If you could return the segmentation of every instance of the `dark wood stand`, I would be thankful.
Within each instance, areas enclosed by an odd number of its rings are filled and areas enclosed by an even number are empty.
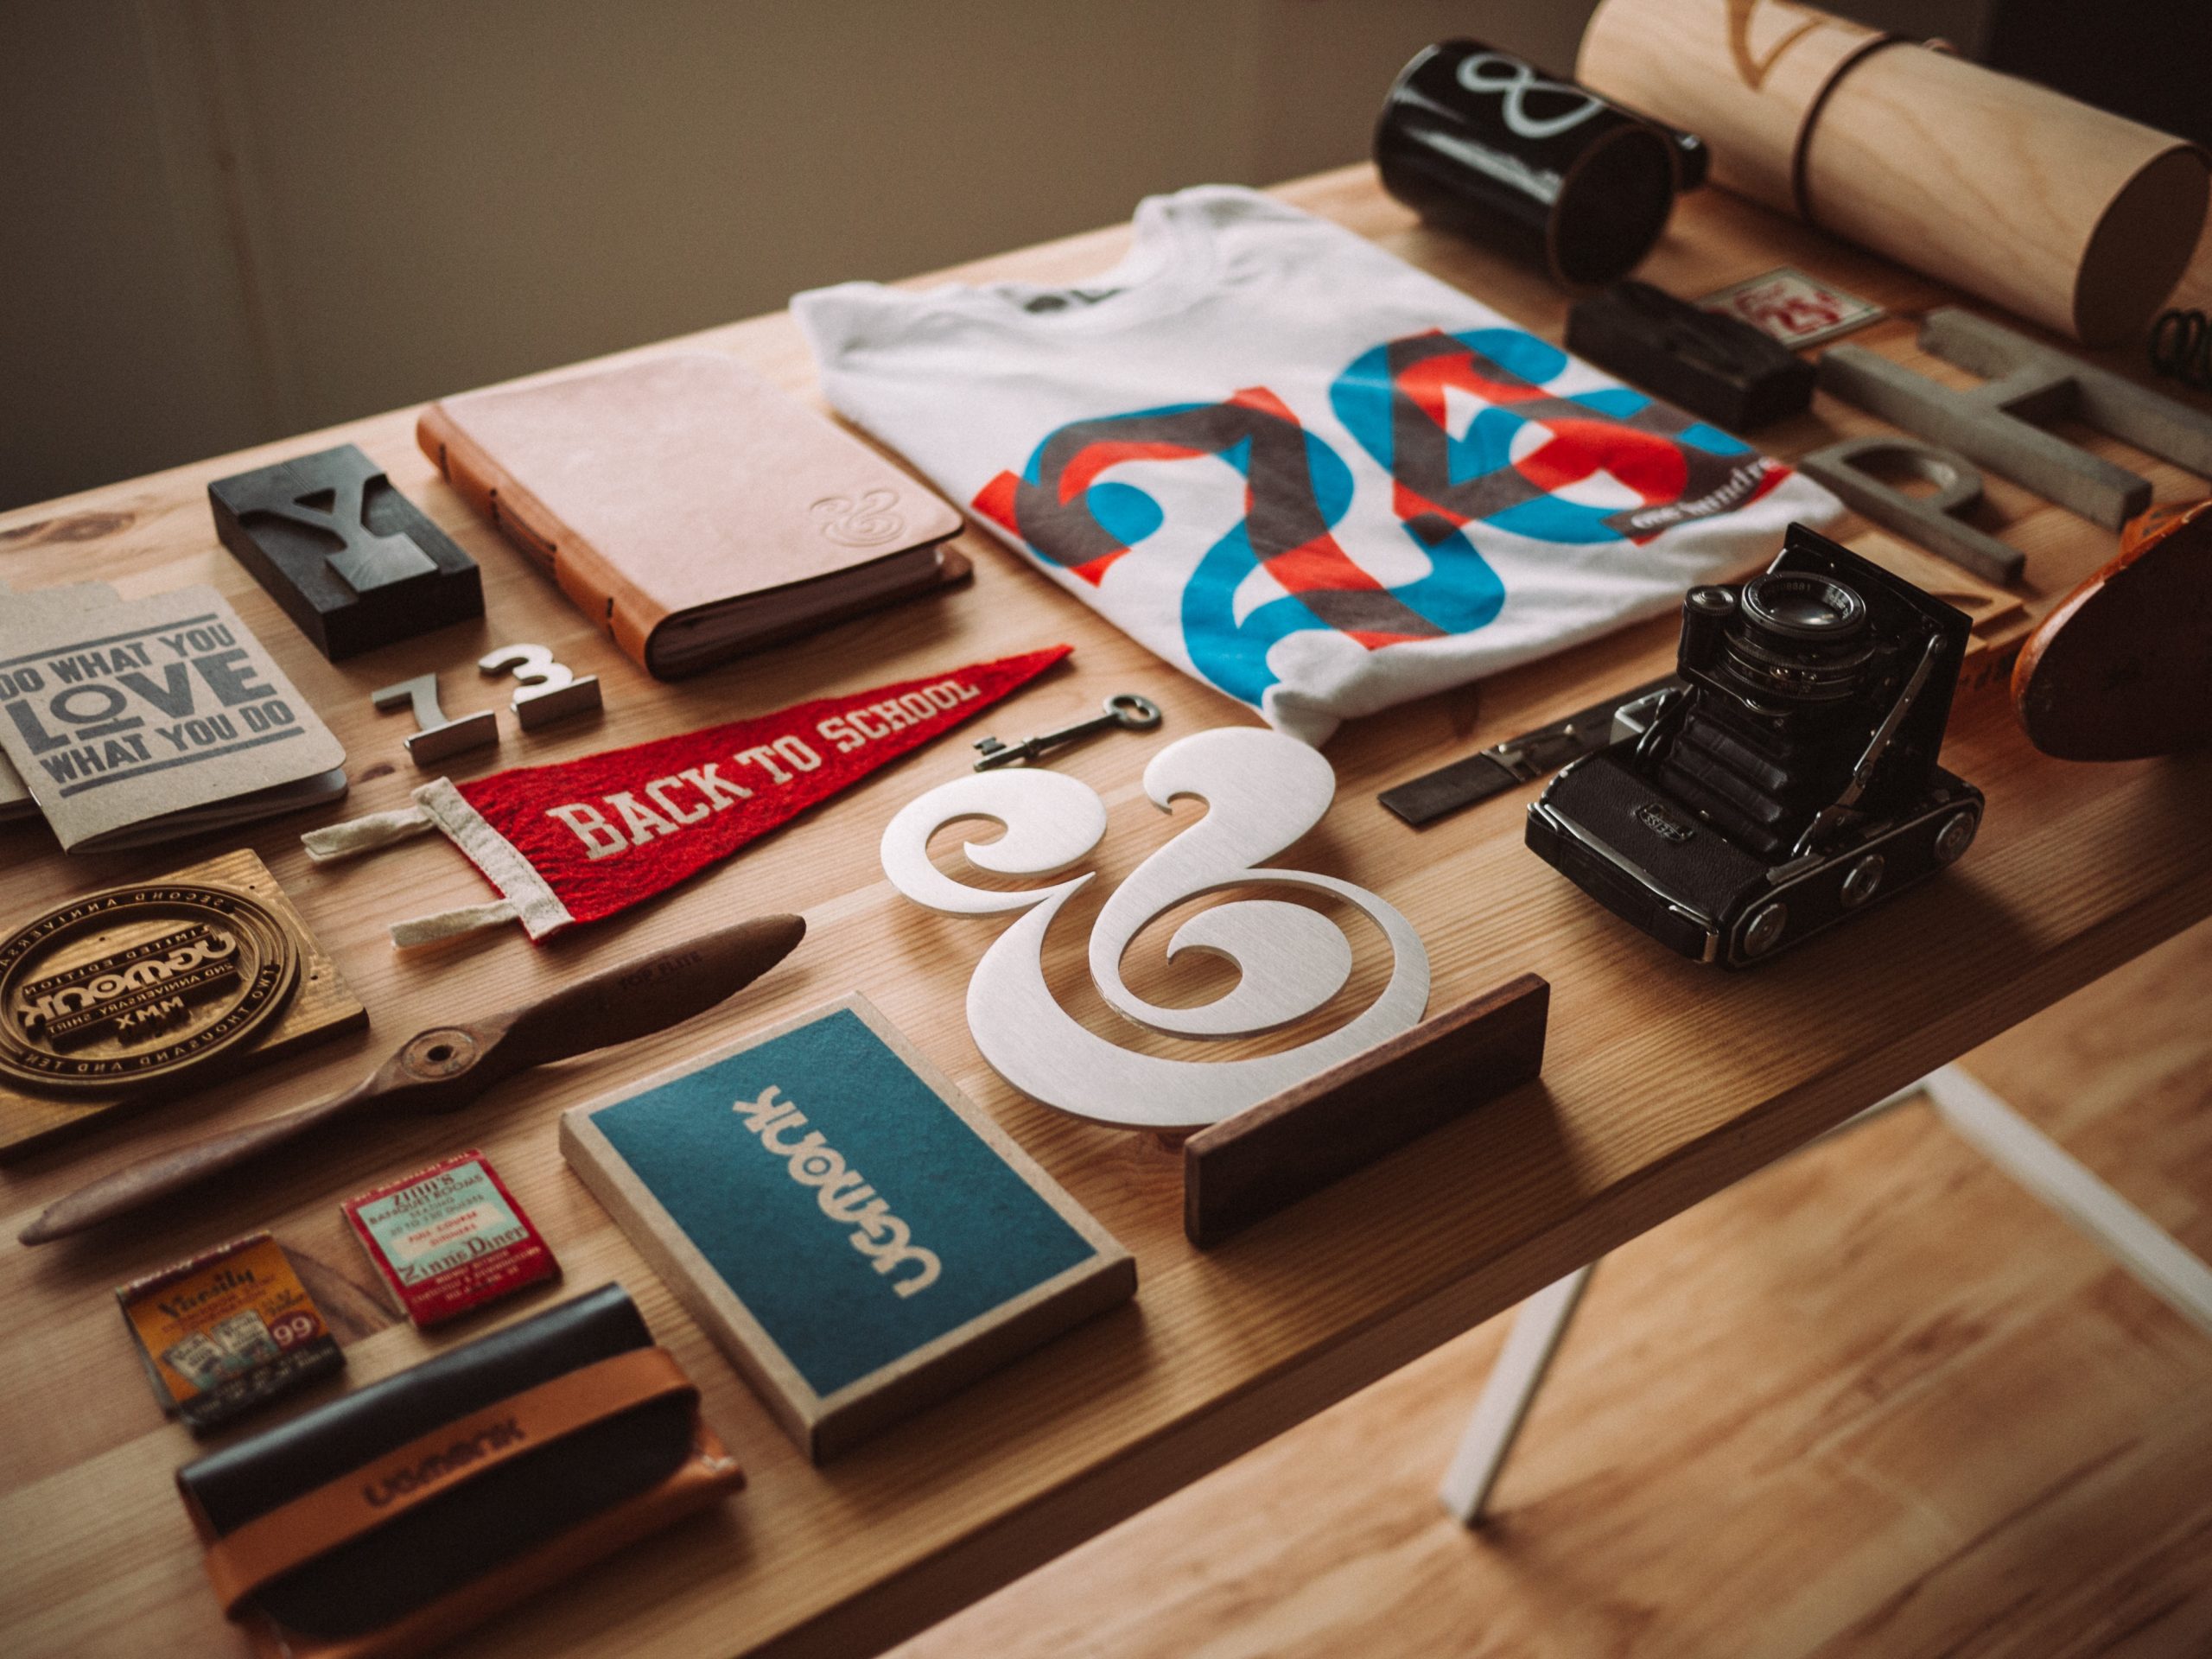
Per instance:
[[[1478,1105],[1540,1075],[1548,1026],[1549,985],[1542,977],[1527,973],[1319,1074],[1303,1084],[1194,1134],[1185,1143],[1185,1232],[1194,1246],[1208,1248]]]

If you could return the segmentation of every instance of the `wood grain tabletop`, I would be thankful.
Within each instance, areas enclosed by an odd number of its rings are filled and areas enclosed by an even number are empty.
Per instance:
[[[1254,715],[1166,666],[971,528],[975,583],[670,685],[646,679],[435,475],[402,410],[0,516],[0,578],[19,590],[96,576],[135,596],[202,581],[219,587],[346,746],[353,787],[342,804],[145,852],[65,858],[35,823],[0,827],[0,922],[244,844],[259,852],[369,1008],[371,1027],[0,1171],[0,1648],[13,1655],[234,1654],[170,1475],[200,1447],[156,1409],[109,1291],[117,1283],[252,1228],[270,1227],[299,1263],[346,1349],[348,1370],[293,1410],[613,1278],[703,1388],[705,1413],[752,1476],[723,1509],[624,1552],[468,1638],[472,1655],[708,1655],[871,1652],[999,1586],[1658,1223],[2212,912],[2212,757],[2083,766],[2037,755],[1997,694],[1963,697],[1943,759],[1989,798],[1979,843],[1942,878],[1746,976],[1684,963],[1599,908],[1521,845],[1527,789],[1415,834],[1376,806],[1377,790],[1667,669],[1675,624],[1643,625],[1488,682],[1347,724],[1325,748],[1340,779],[1334,810],[1281,861],[1370,887],[1412,918],[1431,952],[1435,1011],[1529,969],[1554,988],[1543,1077],[1205,1255],[1183,1238],[1179,1155],[1155,1139],[1073,1121],[1016,1095],[982,1064],[963,1023],[967,976],[1001,924],[925,912],[882,879],[876,842],[899,805],[967,768],[970,738],[1052,730],[1130,690],[1166,711],[1157,735],[1104,735],[1054,759],[1109,802],[1101,873],[1052,935],[1047,973],[1066,1007],[1103,1033],[1116,1022],[1084,977],[1081,948],[1101,895],[1202,809],[1155,810],[1138,779],[1160,742]],[[741,1033],[857,989],[1137,1255],[1138,1298],[822,1469],[806,1462],[560,1160],[557,1113]],[[401,805],[421,777],[400,747],[410,721],[371,709],[372,688],[438,670],[449,713],[505,704],[509,686],[476,677],[475,657],[511,641],[535,641],[605,683],[605,715],[455,758],[454,778],[554,760],[1065,640],[1073,659],[962,732],[909,756],[683,887],[620,917],[533,948],[515,928],[400,954],[386,925],[489,896],[454,848],[429,837],[340,867],[311,867],[297,838],[321,823]],[[809,936],[789,961],[723,1009],[637,1044],[512,1079],[456,1122],[390,1123],[208,1187],[183,1208],[32,1251],[11,1241],[46,1203],[121,1162],[334,1092],[418,1027],[493,1011],[682,935],[783,909],[804,912]],[[331,666],[216,541],[204,488],[210,479],[350,440],[482,563],[486,617]],[[429,1337],[394,1314],[340,1217],[340,1200],[470,1144],[483,1147],[562,1260],[566,1283]],[[1688,200],[1642,276],[1691,296],[1789,262],[1905,315],[1958,297],[1845,245],[1710,190]],[[1567,301],[1541,280],[1416,225],[1359,166],[1283,187],[1286,198],[1338,219],[1556,340]],[[2028,552],[2028,619],[2109,556],[2113,535],[1993,478],[1986,525]],[[1104,269],[1126,245],[1119,227],[977,264],[950,276],[1065,281]],[[811,396],[806,349],[780,314],[692,338]],[[1217,964],[1166,960],[1156,922],[1128,969],[1140,995],[1195,1003],[1226,988]],[[1381,937],[1355,921],[1353,981],[1315,1020],[1268,1040],[1287,1045],[1365,1005],[1388,970]],[[1761,442],[1785,457],[1880,425],[1826,397]],[[2067,435],[2154,478],[2161,501],[2202,493],[2198,480],[2070,427]],[[1850,337],[1955,384],[1965,377],[1917,352],[1903,314]],[[1216,1052],[1122,1030],[1116,1038],[1177,1055]]]

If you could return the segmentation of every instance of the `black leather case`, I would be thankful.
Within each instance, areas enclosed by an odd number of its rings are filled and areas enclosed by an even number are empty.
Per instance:
[[[389,1651],[372,1638],[466,1594],[472,1583],[527,1559],[592,1520],[664,1489],[701,1456],[702,1437],[726,1468],[712,1497],[742,1479],[698,1422],[696,1395],[672,1395],[647,1401],[522,1453],[270,1580],[255,1594],[250,1611],[283,1630],[289,1650]],[[620,1284],[610,1284],[181,1467],[175,1477],[203,1535],[215,1540],[449,1423],[589,1364],[653,1343],[641,1315]],[[442,1635],[490,1610],[434,1621]]]

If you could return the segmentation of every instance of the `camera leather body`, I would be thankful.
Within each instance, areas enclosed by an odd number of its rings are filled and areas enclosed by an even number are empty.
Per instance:
[[[698,1415],[698,1390],[652,1335],[626,1292],[612,1283],[183,1466],[177,1484],[207,1549],[207,1571],[228,1616],[245,1627],[258,1653],[290,1659],[361,1659],[417,1651],[743,1485],[743,1472]]]
[[[1741,588],[1701,587],[1687,594],[1677,669],[1682,686],[1656,699],[1647,725],[1563,768],[1529,810],[1525,843],[1593,898],[1681,956],[1735,969],[1751,966],[1931,875],[1961,855],[1975,836],[1985,802],[1980,791],[1936,764],[1970,623],[1961,613],[1828,538],[1794,524],[1776,561]]]

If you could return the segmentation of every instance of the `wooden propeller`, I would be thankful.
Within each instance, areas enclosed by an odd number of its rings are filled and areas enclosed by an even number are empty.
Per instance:
[[[751,919],[580,979],[537,1002],[470,1022],[427,1028],[409,1039],[363,1082],[332,1099],[129,1164],[54,1204],[19,1236],[22,1243],[35,1246],[147,1206],[282,1145],[349,1118],[455,1112],[515,1072],[651,1034],[713,1007],[766,972],[798,945],[806,929],[802,917],[781,914]]]

